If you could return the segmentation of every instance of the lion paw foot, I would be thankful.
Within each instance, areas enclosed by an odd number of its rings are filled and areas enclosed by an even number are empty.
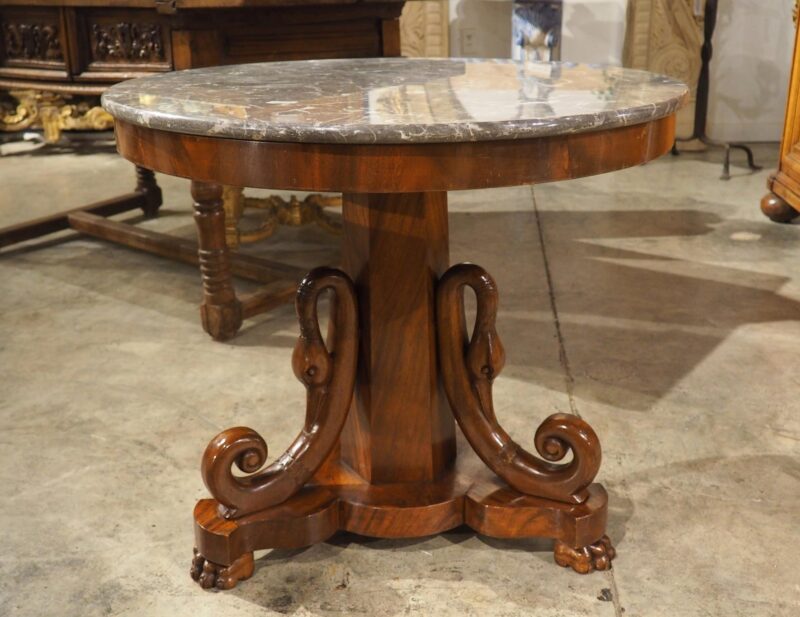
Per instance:
[[[611,562],[617,554],[608,537],[604,535],[601,539],[590,545],[576,549],[557,540],[555,547],[554,556],[556,563],[563,567],[570,567],[575,571],[582,574],[586,574],[596,570],[602,571],[611,568]]]
[[[250,578],[254,571],[253,553],[246,553],[228,566],[219,565],[208,560],[195,549],[190,572],[191,577],[205,589],[215,588],[225,590],[234,588],[238,581]]]

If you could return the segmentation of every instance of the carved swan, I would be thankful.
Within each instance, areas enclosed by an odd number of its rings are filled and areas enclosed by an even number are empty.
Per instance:
[[[498,423],[493,407],[492,383],[504,366],[505,353],[495,327],[498,304],[498,294],[495,282],[485,270],[473,264],[462,264],[451,267],[440,280],[437,289],[437,310],[439,353],[445,390],[458,423],[472,447],[488,467],[515,489],[525,494],[570,503],[582,503],[587,497],[586,488],[598,473],[601,460],[601,449],[597,436],[588,424],[576,416],[567,414],[553,414],[540,425],[535,435],[535,447],[542,459],[531,454],[515,442]],[[464,287],[473,288],[477,301],[477,315],[472,336],[468,338],[464,308]],[[554,464],[564,458],[571,449],[574,458],[567,464]]]
[[[217,435],[208,446],[203,457],[201,470],[203,479],[212,496],[218,501],[220,514],[227,519],[237,518],[284,502],[310,480],[334,447],[346,419],[353,393],[357,359],[358,333],[356,297],[352,281],[341,271],[330,268],[316,268],[300,283],[296,298],[296,309],[300,325],[300,335],[293,354],[293,372],[307,389],[306,420],[302,431],[281,457],[260,472],[268,456],[267,444],[255,430],[244,427],[231,428]],[[331,323],[327,347],[320,332],[317,307],[320,294],[326,290],[332,290]],[[233,475],[233,464],[249,476],[242,477]]]

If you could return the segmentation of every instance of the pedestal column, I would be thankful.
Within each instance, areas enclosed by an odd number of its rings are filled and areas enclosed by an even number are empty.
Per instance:
[[[440,385],[435,326],[435,285],[448,266],[447,196],[445,192],[394,194],[346,194],[343,198],[343,268],[354,281],[359,303],[360,343],[356,391],[351,410],[341,438],[341,458],[367,481],[373,484],[430,481],[438,479],[452,467],[455,457],[454,421]]]

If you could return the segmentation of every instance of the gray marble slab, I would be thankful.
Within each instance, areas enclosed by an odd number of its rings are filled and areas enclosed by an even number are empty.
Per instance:
[[[673,114],[689,95],[685,83],[646,72],[615,67],[566,63],[518,63],[510,60],[390,58],[263,63],[208,68],[168,73],[128,81],[112,86],[103,96],[103,107],[115,117],[134,124],[173,132],[265,141],[325,143],[431,143],[515,139],[581,132],[641,123]]]

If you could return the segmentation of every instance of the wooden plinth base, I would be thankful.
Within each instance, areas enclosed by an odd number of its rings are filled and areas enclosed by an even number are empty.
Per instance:
[[[218,502],[212,499],[200,500],[194,509],[196,552],[191,575],[205,588],[229,589],[252,575],[254,568],[240,565],[252,562],[252,551],[270,548],[301,548],[325,541],[340,530],[371,537],[392,538],[426,537],[466,525],[480,534],[497,538],[554,538],[556,561],[581,573],[607,569],[615,553],[605,535],[607,512],[607,493],[601,485],[593,484],[588,488],[589,498],[581,504],[566,504],[521,494],[487,475],[479,480],[456,472],[437,483],[386,485],[306,486],[284,503],[236,520],[227,520],[220,515]]]

